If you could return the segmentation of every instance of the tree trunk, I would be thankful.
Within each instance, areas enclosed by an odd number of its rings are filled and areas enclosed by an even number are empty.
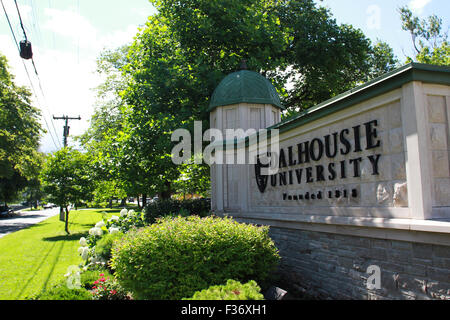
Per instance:
[[[127,198],[126,197],[122,199],[120,205],[121,206],[126,206]]]
[[[147,203],[147,194],[143,194],[142,197],[143,197],[142,200],[142,208],[145,208]]]
[[[60,221],[65,221],[65,216],[64,211],[62,206],[60,206],[60,218],[59,216]]]
[[[139,201],[140,196],[138,194],[137,196],[137,204],[139,209],[141,209],[140,200]]]
[[[69,217],[69,211],[67,207],[65,207],[66,214],[65,215],[65,230],[67,234],[70,234],[68,227]]]
[[[113,205],[112,204],[113,199],[111,199],[113,198],[109,199],[109,207],[111,210]]]
[[[162,191],[160,194],[161,199],[165,200],[170,199],[171,195],[171,183],[167,181],[165,182],[166,190]]]

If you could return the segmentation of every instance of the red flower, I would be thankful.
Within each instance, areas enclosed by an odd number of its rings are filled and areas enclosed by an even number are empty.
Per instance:
[[[100,278],[99,281],[104,282],[105,282],[105,278]]]
[[[97,287],[95,286],[93,286],[92,289],[97,289]]]
[[[104,275],[102,272],[99,276],[103,277]]]
[[[94,284],[98,284],[99,282],[97,279],[95,282],[94,280]]]
[[[115,294],[118,292],[115,290],[111,290],[110,292],[111,294]]]

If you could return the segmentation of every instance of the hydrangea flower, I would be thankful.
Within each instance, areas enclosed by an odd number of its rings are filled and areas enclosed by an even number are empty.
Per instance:
[[[92,228],[89,230],[89,234],[92,235],[101,236],[103,234],[103,230],[99,227],[95,226],[97,227]]]
[[[119,221],[119,217],[114,215],[107,221]]]
[[[87,260],[89,252],[89,248],[87,247],[81,247],[78,249],[78,253],[81,254],[81,258],[84,260]]]
[[[85,237],[81,237],[79,241],[79,244],[83,247],[87,246],[87,242]]]
[[[127,209],[123,208],[125,209],[123,209],[120,211],[120,215],[121,217],[125,217],[126,216],[128,212]]]
[[[112,234],[119,232],[119,228],[113,227],[112,226],[109,230],[109,233]]]
[[[104,226],[105,226],[105,224],[103,220],[101,221],[99,221],[95,226],[95,227],[100,228]]]

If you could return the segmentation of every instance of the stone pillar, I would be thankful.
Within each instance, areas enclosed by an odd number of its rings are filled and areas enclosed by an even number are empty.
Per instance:
[[[406,148],[405,156],[406,160],[407,187],[408,193],[408,202],[411,209],[411,218],[416,219],[428,219],[432,218],[432,173],[430,159],[430,155],[427,148],[428,126],[428,115],[422,83],[417,81],[406,83],[402,88],[402,97],[401,101],[402,117],[402,124],[404,132],[404,144]]]

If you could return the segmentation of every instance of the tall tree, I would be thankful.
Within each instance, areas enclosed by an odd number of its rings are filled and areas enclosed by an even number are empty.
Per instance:
[[[148,182],[148,167],[135,155],[137,146],[132,144],[133,138],[130,132],[129,115],[120,93],[127,87],[126,78],[123,72],[123,68],[127,61],[128,46],[124,46],[114,50],[103,51],[97,61],[97,73],[104,78],[104,82],[96,88],[97,96],[97,105],[88,130],[78,138],[85,149],[91,154],[94,168],[94,177],[97,182],[97,187],[95,193],[96,199],[116,197],[135,196],[155,192]],[[104,188],[105,183],[109,184],[109,188]]]
[[[25,200],[37,209],[38,205],[38,201],[40,201],[45,195],[42,187],[42,183],[40,175],[41,170],[42,170],[45,159],[45,154],[37,152],[31,165],[27,166],[26,175],[28,181],[23,193]]]
[[[93,188],[91,173],[89,169],[89,156],[71,148],[66,147],[48,156],[41,172],[41,178],[43,182],[44,190],[49,200],[63,208],[65,211],[65,230],[69,235],[69,205],[81,203],[84,200],[90,200],[92,196]]]
[[[407,57],[407,62],[415,61],[423,63],[439,65],[450,65],[450,44],[448,41],[448,33],[442,29],[443,25],[442,19],[435,15],[431,15],[424,19],[421,19],[413,14],[407,6],[399,8],[400,17],[402,22],[402,29],[410,33],[413,47],[415,51],[415,57]]]
[[[131,47],[127,57],[129,61],[123,68],[128,84],[123,96],[128,115],[130,143],[137,159],[147,168],[150,175],[148,183],[167,195],[170,190],[172,181],[180,176],[180,169],[171,163],[170,153],[173,145],[170,141],[170,133],[177,128],[192,128],[193,120],[201,120],[208,129],[208,104],[213,91],[223,77],[239,67],[241,60],[246,59],[250,69],[262,73],[273,81],[291,115],[299,109],[308,108],[360,83],[394,68],[392,53],[386,44],[373,46],[361,31],[347,25],[338,25],[328,10],[316,6],[313,0],[222,0],[218,1],[200,0],[156,0],[152,1],[159,13],[151,16]]]
[[[0,200],[5,202],[10,201],[16,197],[17,193],[27,185],[29,179],[33,179],[33,172],[38,164],[39,155],[37,151],[41,135],[44,131],[40,124],[40,114],[39,110],[31,105],[31,94],[28,89],[15,85],[13,75],[9,73],[6,58],[0,54]]]

